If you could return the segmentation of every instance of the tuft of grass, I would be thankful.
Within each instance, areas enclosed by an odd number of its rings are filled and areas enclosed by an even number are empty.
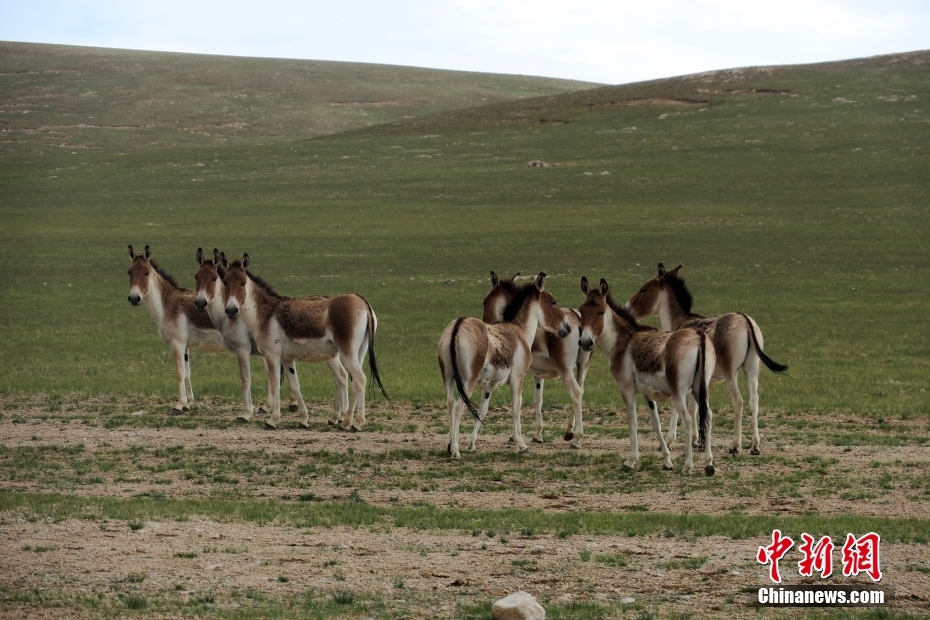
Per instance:
[[[145,596],[132,594],[123,595],[123,601],[128,609],[137,610],[142,610],[148,608],[148,601]]]
[[[339,590],[332,593],[332,601],[339,605],[352,605],[355,601],[355,596],[353,592],[349,590]]]

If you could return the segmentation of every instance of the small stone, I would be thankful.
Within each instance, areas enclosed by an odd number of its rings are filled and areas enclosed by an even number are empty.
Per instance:
[[[545,611],[532,595],[524,591],[518,591],[494,603],[492,607],[492,618],[495,620],[545,620]]]
[[[631,604],[635,602],[635,599],[632,597],[624,597],[619,600],[623,604]]]
[[[145,411],[143,410],[140,410],[133,412],[129,415],[134,416],[140,416],[144,415]]]

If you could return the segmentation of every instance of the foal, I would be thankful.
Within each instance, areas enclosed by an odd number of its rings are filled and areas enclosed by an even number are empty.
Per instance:
[[[520,418],[524,377],[532,362],[531,345],[538,327],[563,337],[572,329],[551,294],[544,290],[545,274],[541,272],[535,280],[517,291],[513,299],[503,311],[503,322],[490,325],[471,317],[463,317],[450,322],[439,340],[438,359],[445,389],[450,420],[449,452],[455,460],[461,459],[459,447],[459,427],[463,410],[467,407],[479,424],[482,420],[470,396],[477,385],[488,393],[504,383],[508,383],[511,390],[514,441],[521,452],[529,451],[522,437]]]
[[[774,361],[763,352],[763,334],[753,319],[744,313],[730,313],[708,318],[691,312],[692,296],[683,279],[678,275],[681,265],[668,272],[659,262],[656,277],[646,283],[624,305],[637,319],[658,315],[663,329],[671,331],[687,327],[699,329],[708,335],[713,343],[717,361],[714,373],[714,381],[725,381],[733,404],[735,420],[733,441],[729,453],[738,454],[742,444],[742,414],[744,402],[739,389],[737,373],[741,367],[744,371],[749,389],[753,431],[751,454],[760,455],[760,439],[758,427],[758,385],[760,359],[772,372],[786,372],[789,366]],[[677,413],[673,410],[670,425],[668,444],[674,441],[677,424]]]
[[[205,258],[202,248],[198,248],[195,256],[200,268],[195,275],[196,289],[195,308],[206,313],[214,326],[220,333],[222,345],[237,357],[243,406],[237,420],[249,421],[253,413],[251,394],[251,379],[250,356],[260,356],[269,374],[278,372],[277,368],[268,367],[265,358],[259,353],[254,340],[242,321],[232,321],[226,317],[223,296],[223,278],[227,272],[218,249],[214,249],[212,259]],[[290,410],[306,412],[306,406],[302,400],[294,362],[290,360],[283,360],[283,366],[287,370],[291,396]],[[272,407],[270,377],[265,408],[259,406],[258,411],[271,411]]]
[[[543,427],[542,412],[544,381],[561,378],[572,400],[573,412],[569,419],[564,437],[572,448],[580,448],[580,442],[583,435],[582,412],[583,386],[591,356],[591,352],[583,351],[579,345],[580,314],[576,309],[561,309],[570,326],[570,332],[564,339],[538,328],[532,342],[532,360],[529,372],[535,379],[534,401],[536,427],[531,443],[543,443],[542,431]],[[483,321],[489,324],[502,322],[504,308],[517,295],[518,287],[514,281],[517,274],[509,279],[501,279],[491,270],[490,279],[492,288],[483,301],[484,308]],[[467,451],[473,451],[481,424],[476,424],[469,439]],[[484,421],[488,409],[490,393],[485,391],[479,414]]]
[[[243,321],[271,367],[276,368],[284,360],[330,363],[337,389],[336,412],[329,422],[347,430],[358,431],[365,422],[365,390],[368,381],[362,366],[367,352],[372,377],[387,398],[376,365],[374,339],[378,321],[373,310],[364,298],[356,294],[346,294],[330,297],[289,298],[279,295],[263,280],[248,271],[250,260],[248,253],[229,265],[224,281],[225,312],[230,319]],[[270,375],[273,408],[271,417],[265,424],[274,429],[280,419],[280,380],[276,372]],[[340,356],[352,381],[352,394],[347,406],[341,410],[347,388],[346,374],[338,375],[333,360],[337,363]],[[304,425],[309,422],[304,411]]]
[[[686,405],[686,395],[691,392],[699,406],[698,429],[705,453],[705,472],[709,477],[714,474],[711,440],[712,415],[708,401],[708,391],[715,363],[714,350],[709,338],[698,329],[684,329],[670,333],[637,323],[631,313],[618,305],[610,295],[608,282],[601,278],[600,288],[590,288],[586,278],[582,278],[581,289],[586,297],[580,309],[582,318],[580,347],[590,351],[596,342],[608,359],[609,365],[626,405],[631,445],[631,457],[623,464],[627,468],[635,467],[639,458],[637,427],[636,394],[641,393],[650,401],[672,401],[672,407],[682,415],[687,430],[690,434],[695,422]],[[659,440],[664,469],[673,469],[670,453],[662,434],[658,412],[653,403],[650,407],[652,426]],[[684,474],[693,473],[693,463],[691,442],[686,442]]]
[[[179,399],[172,407],[171,413],[176,415],[188,411],[194,399],[190,377],[190,347],[219,352],[224,351],[219,332],[206,315],[195,308],[195,293],[179,286],[176,280],[162,269],[151,257],[150,247],[146,245],[142,254],[137,254],[129,244],[129,253],[132,263],[128,271],[131,289],[127,300],[135,307],[143,303],[157,326],[160,336],[172,348],[179,391]]]

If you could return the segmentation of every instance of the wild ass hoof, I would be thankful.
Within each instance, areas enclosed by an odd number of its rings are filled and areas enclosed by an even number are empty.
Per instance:
[[[706,476],[709,477],[713,477],[715,474],[715,467],[712,465],[706,465],[704,471]]]
[[[298,411],[299,407],[297,404],[289,404],[289,408],[288,406],[290,412],[294,412]]]
[[[758,447],[753,447],[750,452],[750,454],[756,456],[761,454],[761,453]]]
[[[663,462],[662,469],[668,471],[670,471],[674,469],[674,467],[670,460]]]
[[[520,454],[530,454],[531,450],[528,446],[524,446],[518,450],[519,455]]]
[[[544,443],[543,439],[534,437],[530,441],[534,444],[542,444]]]
[[[311,427],[310,426],[309,422],[305,421],[301,421],[300,420],[299,425],[302,429],[308,429]]]
[[[574,441],[569,444],[569,448],[573,450],[577,450],[581,449],[581,445],[579,441]]]
[[[266,414],[271,412],[271,409],[263,405],[259,405],[254,407],[254,413],[262,414]]]
[[[734,446],[729,449],[729,454],[733,455],[737,455],[740,451],[739,447]]]
[[[360,424],[354,424],[354,423],[350,425],[344,430],[346,430],[353,433],[359,432],[362,430]]]
[[[574,437],[574,435],[572,431],[566,431],[566,432],[562,438],[566,441],[571,441]]]
[[[170,412],[171,417],[172,416],[178,416],[183,415],[183,409],[175,407],[173,407]]]
[[[274,424],[268,421],[267,420],[264,424],[264,428],[267,430],[276,430],[276,424]]]
[[[472,453],[476,451],[476,444],[474,443],[469,443],[469,444],[466,448],[466,452]]]
[[[332,418],[327,421],[327,424],[331,426],[335,426],[341,428],[341,424],[338,418]]]
[[[633,471],[636,467],[637,463],[635,461],[631,463],[631,462],[628,461],[623,463],[621,467],[623,471]]]
[[[452,453],[451,457],[453,461],[460,461],[461,459],[462,458],[460,453]]]
[[[243,415],[238,415],[236,419],[236,423],[245,424],[245,423],[249,423],[251,419],[250,417],[246,417]]]

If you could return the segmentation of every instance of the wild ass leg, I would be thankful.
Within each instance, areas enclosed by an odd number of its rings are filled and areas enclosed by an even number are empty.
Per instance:
[[[705,441],[704,445],[705,463],[705,475],[709,476],[713,476],[715,472],[712,450],[712,422],[713,414],[708,404],[706,427],[705,430]]]
[[[194,401],[194,394],[192,388],[190,362],[190,353],[189,349],[185,349],[184,354],[185,378],[185,385],[187,393],[187,397],[188,403],[192,405]],[[182,411],[188,411],[190,407],[184,407]]]
[[[447,403],[449,412],[450,428],[449,443],[447,448],[453,460],[461,460],[461,454],[459,448],[459,427],[462,413],[465,408],[464,402],[460,399],[453,395],[451,384],[447,390]]]
[[[475,421],[473,430],[469,438],[469,442],[466,450],[473,453],[476,449],[476,443],[477,437],[484,420],[486,420],[489,408],[489,404],[492,391],[484,391],[483,394],[482,402],[479,408],[479,417],[482,422]]]
[[[352,400],[349,405],[348,419],[342,426],[345,430],[358,431],[360,430],[365,421],[365,390],[367,382],[367,378],[359,360],[353,354],[345,357],[345,368],[352,380]],[[356,407],[352,412],[353,401]]]
[[[636,407],[636,392],[632,389],[626,392],[621,390],[621,394],[626,405],[627,413],[629,436],[630,436],[631,452],[630,457],[623,464],[623,469],[633,469],[637,466],[639,458],[638,441],[638,425]]]
[[[180,415],[187,407],[188,401],[187,397],[186,374],[185,351],[183,344],[172,343],[172,351],[175,364],[176,378],[178,382],[179,394],[179,400],[172,406],[171,415]]]
[[[581,447],[581,440],[583,436],[582,407],[583,389],[578,383],[570,371],[561,375],[562,380],[570,396],[572,403],[572,417],[569,421],[569,426],[565,434],[565,439],[570,441],[570,448],[577,449]]]
[[[731,375],[726,377],[725,383],[733,405],[734,415],[734,433],[732,443],[728,453],[732,454],[738,454],[742,446],[742,415],[744,402],[739,389],[737,378],[737,373]]]
[[[522,374],[513,373],[510,382],[512,407],[513,425],[514,440],[517,446],[519,452],[524,453],[530,451],[524,442],[522,436],[521,420],[522,398],[522,391],[524,379]]]
[[[686,395],[686,402],[688,410],[694,420],[698,420],[698,407],[697,398],[693,397],[689,399]],[[698,427],[696,424],[691,426],[691,443],[693,447],[701,447],[699,444],[700,440]]]
[[[280,405],[280,373],[276,370],[280,368],[281,362],[280,357],[268,356],[267,361],[269,372],[269,390],[271,394],[272,404],[271,416],[266,420],[265,424],[266,428],[272,429],[276,428],[281,418]]]
[[[673,467],[668,446],[663,437],[660,419],[657,406],[654,401],[647,399],[647,405],[650,412],[651,424],[660,444],[659,449],[663,456],[663,469],[670,471]]]
[[[678,419],[679,415],[674,406],[670,406],[670,416],[668,434],[665,440],[666,446],[671,446],[675,442],[677,435]]]
[[[303,428],[309,428],[308,408],[302,398],[299,381],[296,371],[296,362],[285,360],[283,364],[287,378],[288,378],[291,400],[294,404],[288,406],[291,411],[299,411],[301,415],[301,419],[298,424]]]
[[[269,361],[266,357],[262,357],[262,362],[267,374],[268,381],[265,400],[263,404],[254,407],[254,412],[265,414],[273,411],[272,392],[272,384],[271,380],[272,372]]]
[[[238,363],[240,388],[242,395],[243,409],[237,417],[237,420],[250,421],[252,413],[251,383],[250,350],[237,350],[236,355]]]
[[[534,391],[535,428],[535,432],[531,440],[532,443],[543,443],[543,438],[542,434],[543,426],[542,409],[543,403],[544,379],[538,377],[534,377],[535,380]]]
[[[696,413],[691,411],[688,406],[683,397],[673,397],[671,405],[674,410],[681,410],[683,426],[683,430],[688,438],[692,437],[694,431],[697,427],[697,418]],[[685,458],[682,474],[689,475],[693,472],[693,446],[691,441],[685,441]]]
[[[743,369],[746,375],[749,389],[749,403],[752,419],[752,430],[753,434],[751,452],[752,455],[760,455],[760,438],[758,426],[758,414],[759,410],[758,399],[758,383],[760,368],[759,364],[760,362],[759,357],[752,350],[744,362]]]
[[[349,411],[348,394],[348,374],[339,359],[338,355],[327,361],[327,363],[332,373],[335,390],[335,399],[334,412],[332,418],[327,422],[331,425],[339,426],[341,422]]]

